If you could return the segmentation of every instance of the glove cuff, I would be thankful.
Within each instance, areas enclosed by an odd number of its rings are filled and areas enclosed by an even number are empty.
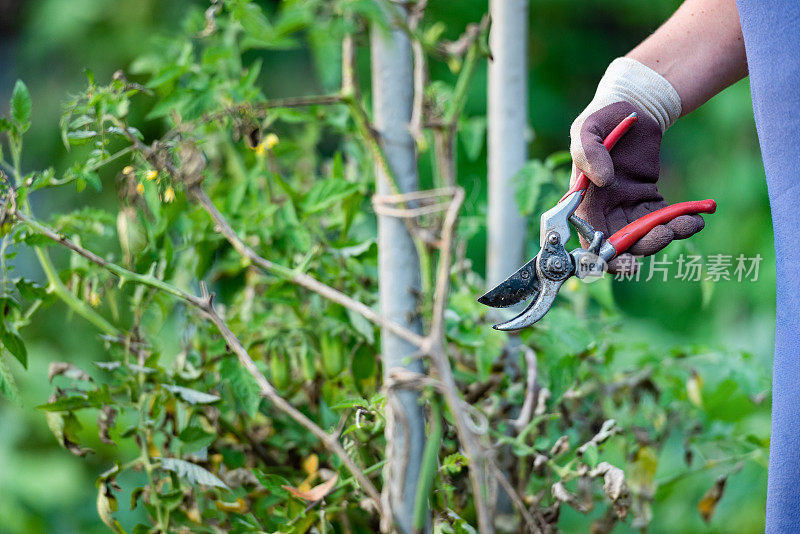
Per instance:
[[[636,60],[625,57],[621,57],[614,60],[608,67],[603,77],[599,83],[591,107],[598,109],[613,103],[622,101],[629,102],[651,116],[659,125],[663,133],[668,128],[680,117],[682,108],[680,97],[674,87],[662,76],[655,71]]]

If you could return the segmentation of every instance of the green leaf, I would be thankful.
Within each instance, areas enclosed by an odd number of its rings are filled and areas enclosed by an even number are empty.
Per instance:
[[[11,354],[27,369],[27,350],[22,339],[16,331],[11,325],[0,325],[0,341]]]
[[[599,459],[599,451],[597,445],[593,443],[591,443],[584,449],[582,458],[585,463],[592,468],[594,468],[597,466]]]
[[[480,116],[462,120],[458,134],[463,146],[468,159],[473,162],[480,157],[484,144],[486,136],[487,122],[486,117]]]
[[[375,341],[373,324],[362,315],[349,309],[347,311],[350,322],[354,329],[366,339],[371,345]]]
[[[98,174],[92,171],[88,171],[82,175],[82,179],[86,181],[95,191],[100,192],[102,189],[102,183]]]
[[[250,418],[254,417],[257,412],[261,400],[260,389],[254,378],[241,366],[236,358],[225,358],[220,365],[220,377],[222,382],[226,384],[228,389],[234,400],[237,410],[245,412]]]
[[[19,129],[20,133],[24,133],[29,128],[32,108],[32,101],[28,90],[25,84],[21,80],[17,80],[13,90],[10,105],[10,114],[11,118]]]
[[[189,427],[181,431],[178,437],[184,444],[182,451],[185,453],[193,452],[208,446],[216,440],[216,435],[208,433],[198,427]]]
[[[200,466],[190,462],[175,458],[161,458],[161,467],[162,469],[176,473],[179,477],[183,478],[193,484],[222,488],[227,490],[231,490],[225,483],[212,473]]]
[[[512,182],[515,188],[515,198],[520,212],[524,215],[530,215],[535,212],[541,192],[542,186],[547,183],[553,183],[555,178],[552,171],[548,168],[539,160],[531,160],[524,165],[522,169],[512,178]]]
[[[302,209],[307,213],[315,213],[323,210],[340,202],[345,198],[356,192],[358,188],[356,185],[345,180],[333,178],[316,182],[305,197],[302,203]]]
[[[5,361],[4,354],[0,350],[0,394],[15,404],[20,405],[20,393],[13,375],[7,366]]]

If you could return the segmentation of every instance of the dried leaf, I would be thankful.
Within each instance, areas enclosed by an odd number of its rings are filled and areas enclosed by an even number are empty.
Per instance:
[[[551,492],[554,498],[559,501],[567,504],[571,506],[581,513],[589,512],[578,500],[575,495],[568,491],[561,481],[560,481],[552,485]]]
[[[110,429],[114,426],[117,414],[117,410],[108,405],[104,405],[102,409],[98,413],[97,423],[100,440],[105,443],[111,445],[116,445],[114,441],[110,438],[109,433]]]
[[[578,456],[583,456],[587,449],[588,449],[594,445],[596,447],[604,442],[619,431],[619,429],[616,425],[616,421],[613,419],[607,419],[602,425],[600,429],[594,437],[589,441],[580,446],[577,450]]]
[[[603,476],[604,480],[603,488],[606,494],[614,504],[617,515],[621,519],[627,516],[629,504],[629,491],[625,479],[625,474],[621,469],[612,465],[607,462],[601,462],[598,467],[590,472],[589,476],[594,477]]]
[[[719,476],[714,484],[704,495],[697,505],[698,510],[705,522],[710,522],[718,503],[722,498],[725,488],[728,476],[728,474]]]
[[[554,457],[564,453],[569,450],[569,440],[568,436],[564,435],[556,440],[549,453],[550,457]]]
[[[703,379],[696,371],[692,370],[692,373],[686,384],[687,396],[691,403],[697,407],[702,407],[702,393]]]
[[[321,484],[316,486],[308,491],[301,491],[293,487],[285,485],[281,486],[284,489],[288,491],[296,497],[311,502],[319,501],[332,491],[338,480],[338,472],[329,480]]]
[[[82,370],[70,363],[66,362],[52,362],[49,367],[48,372],[49,381],[52,382],[53,378],[56,376],[62,375],[73,380],[92,381],[92,378]]]

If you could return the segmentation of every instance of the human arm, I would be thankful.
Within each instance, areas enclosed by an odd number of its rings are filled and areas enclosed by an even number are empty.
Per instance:
[[[744,43],[737,8],[734,0],[686,0],[663,25],[625,56],[636,60],[660,74],[674,87],[680,98],[682,106],[681,116],[689,113],[704,103],[713,96],[747,75],[747,68]]]
[[[660,169],[660,145],[663,132],[681,116],[693,110],[718,92],[746,75],[746,64],[735,0],[687,0],[667,22],[626,56],[612,62],[599,84],[594,99],[571,126],[571,150],[576,169],[584,172],[592,182],[577,213],[608,236],[639,217],[668,205],[656,187]],[[689,237],[703,228],[702,217],[686,215],[655,228],[631,247],[630,252],[636,255],[649,255],[658,252],[673,240]],[[634,110],[640,114],[640,120],[610,153],[602,146],[602,140],[618,122]],[[617,265],[627,258],[619,258]]]

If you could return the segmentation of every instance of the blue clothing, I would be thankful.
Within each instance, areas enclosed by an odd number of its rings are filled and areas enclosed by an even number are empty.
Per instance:
[[[771,533],[800,533],[800,271],[800,248],[797,244],[798,234],[798,209],[800,202],[800,178],[798,174],[798,161],[800,154],[800,20],[800,0],[737,0],[747,56],[755,119],[765,168],[772,215],[775,240],[777,289],[777,308],[773,381],[772,424],[766,518],[766,532]]]

